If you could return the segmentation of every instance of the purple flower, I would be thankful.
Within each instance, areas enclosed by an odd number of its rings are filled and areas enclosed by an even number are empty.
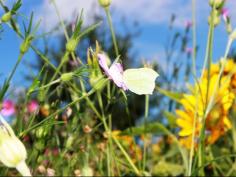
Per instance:
[[[128,89],[123,80],[123,68],[121,64],[117,62],[114,62],[109,69],[107,62],[107,57],[103,54],[98,54],[98,56],[99,64],[104,71],[106,75],[107,75],[109,79],[113,80],[113,81],[118,87],[123,89],[124,90],[128,90]]]
[[[225,22],[226,21],[227,22],[229,18],[229,9],[228,8],[224,8],[221,10],[221,14]]]
[[[2,104],[2,108],[0,112],[2,115],[8,117],[9,116],[13,116],[11,115],[15,114],[16,110],[15,109],[15,105],[13,101],[9,100],[4,100]]]

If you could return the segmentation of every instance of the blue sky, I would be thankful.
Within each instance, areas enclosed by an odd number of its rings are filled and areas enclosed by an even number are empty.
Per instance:
[[[134,51],[138,51],[138,59],[151,58],[164,66],[165,65],[164,50],[163,45],[166,41],[167,37],[167,30],[170,16],[173,12],[178,16],[175,25],[175,30],[183,30],[185,22],[191,19],[191,0],[113,0],[112,4],[113,20],[117,27],[120,22],[117,17],[124,15],[130,23],[137,20],[141,30],[141,35],[134,40]],[[0,83],[6,77],[12,69],[19,53],[19,45],[22,42],[8,26],[4,25],[4,33],[1,35],[0,46],[1,57],[0,62]],[[97,4],[97,0],[89,0],[85,1],[81,0],[56,0],[57,4],[63,19],[70,20],[74,13],[79,11],[84,7],[85,21],[85,25],[93,23],[91,17],[93,12],[104,14],[101,8]],[[39,1],[25,0],[23,2],[23,6],[20,12],[27,15],[32,11],[34,11],[37,18],[42,20],[41,32],[50,30],[58,21],[55,10],[48,0]],[[199,0],[197,3],[197,42],[200,47],[196,64],[201,65],[204,57],[208,29],[207,20],[207,16],[209,11],[208,2],[205,0]],[[227,37],[223,22],[216,30],[214,44],[214,61],[224,54],[225,46],[227,42]],[[30,72],[30,69],[23,64],[21,64],[13,80],[13,84],[19,86],[24,85],[23,73]],[[230,9],[233,25],[236,21],[236,12],[233,10],[236,5],[235,0],[228,0],[227,5]],[[32,62],[36,59],[34,52],[30,51],[24,58],[23,61]],[[8,0],[9,4],[14,0]],[[2,13],[2,8],[0,11],[0,16]]]

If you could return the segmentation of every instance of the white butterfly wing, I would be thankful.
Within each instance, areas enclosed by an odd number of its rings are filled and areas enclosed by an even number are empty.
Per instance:
[[[128,69],[124,71],[123,75],[123,79],[125,84],[128,88],[131,91],[139,95],[150,94],[152,94],[155,87],[155,81],[159,74],[152,69],[148,68],[139,68],[137,69]]]

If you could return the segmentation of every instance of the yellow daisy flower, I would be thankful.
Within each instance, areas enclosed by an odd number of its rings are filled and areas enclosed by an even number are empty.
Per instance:
[[[214,97],[212,107],[210,111],[206,117],[206,143],[212,144],[216,141],[228,131],[231,127],[231,123],[228,117],[229,110],[232,106],[235,97],[235,93],[232,90],[236,84],[236,71],[235,73],[236,66],[233,60],[227,60],[227,63],[225,65],[224,72],[218,87],[216,87],[216,83],[218,83],[218,76],[220,69],[220,64],[214,64],[211,66],[210,77],[210,82],[207,77],[206,70],[202,79],[192,87],[191,86],[190,94],[185,94],[180,102],[184,108],[181,110],[176,110],[177,120],[177,124],[180,128],[179,135],[181,137],[180,141],[183,146],[190,148],[192,140],[192,135],[195,134],[196,143],[202,126],[202,120],[204,116],[206,108],[207,108],[210,101]],[[196,123],[195,132],[193,132],[194,128],[194,116],[196,119]]]

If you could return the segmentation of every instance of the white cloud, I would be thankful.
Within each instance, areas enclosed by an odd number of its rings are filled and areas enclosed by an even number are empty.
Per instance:
[[[170,18],[171,14],[175,13],[178,17],[177,24],[178,26],[184,24],[186,20],[191,20],[191,0],[113,0],[111,8],[117,13],[115,14],[124,15],[131,20],[136,20],[143,24],[159,24],[168,23]],[[73,17],[75,12],[78,14],[83,7],[86,20],[87,24],[92,22],[92,16],[96,11],[96,13],[105,14],[99,6],[97,0],[55,0],[59,9],[61,15],[64,20],[69,20]],[[58,18],[55,10],[52,4],[49,3],[49,0],[44,0],[41,6],[38,8],[37,13],[39,17],[42,17],[45,26],[51,27],[58,23]],[[203,0],[199,0],[197,2],[198,20],[207,12],[207,1]]]

